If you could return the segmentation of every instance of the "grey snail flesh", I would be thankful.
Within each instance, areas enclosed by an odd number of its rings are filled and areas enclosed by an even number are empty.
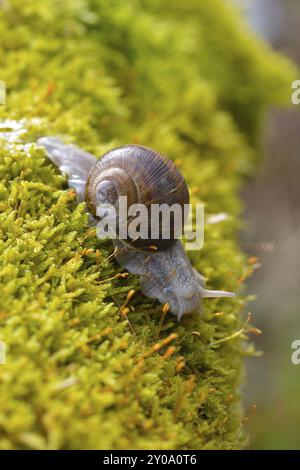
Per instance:
[[[171,245],[160,251],[151,252],[139,249],[123,240],[118,239],[113,242],[118,249],[116,257],[119,264],[133,274],[139,275],[142,293],[152,299],[156,299],[162,304],[169,304],[170,310],[180,320],[184,314],[196,311],[200,311],[202,298],[209,297],[232,297],[236,295],[230,292],[209,290],[204,288],[204,278],[193,268],[180,240],[173,240]],[[87,184],[88,179],[99,166],[101,161],[91,154],[75,146],[65,144],[57,137],[41,137],[37,142],[39,146],[43,147],[50,160],[58,167],[60,171],[68,176],[68,185],[75,190],[78,202],[86,202]],[[91,225],[97,225],[98,220],[94,217],[95,210],[93,214],[89,214],[89,221]],[[127,151],[129,147],[138,149],[144,148],[137,146],[124,146]],[[183,199],[187,198],[183,188]],[[87,205],[89,213],[91,209],[88,201]],[[122,146],[117,151],[122,152]]]

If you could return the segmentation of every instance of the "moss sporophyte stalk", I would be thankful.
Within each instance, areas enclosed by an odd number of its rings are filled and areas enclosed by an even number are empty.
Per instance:
[[[0,338],[6,344],[6,363],[0,365],[0,449],[225,449],[240,448],[245,445],[240,390],[243,357],[253,352],[251,342],[244,342],[254,329],[240,317],[245,304],[242,284],[254,268],[238,248],[236,234],[240,224],[241,204],[238,196],[244,176],[250,174],[257,162],[260,119],[269,104],[290,103],[290,84],[296,74],[289,62],[274,54],[243,27],[240,14],[220,0],[210,2],[143,0],[101,2],[96,0],[36,1],[9,0],[0,6],[1,55],[1,80],[6,84],[6,104],[0,106],[2,143],[0,150]],[[206,216],[218,222],[205,225],[204,249],[188,253],[194,267],[206,276],[208,288],[227,289],[238,293],[237,298],[205,300],[204,313],[185,315],[179,324],[167,308],[144,296],[139,289],[138,279],[118,266],[114,259],[114,249],[110,241],[99,240],[91,227],[83,203],[77,204],[75,192],[67,188],[67,180],[51,163],[36,142],[41,136],[60,136],[63,142],[77,145],[96,156],[129,142],[153,148],[173,160],[187,181],[192,203],[204,203]],[[216,218],[219,213],[229,214],[227,218]]]

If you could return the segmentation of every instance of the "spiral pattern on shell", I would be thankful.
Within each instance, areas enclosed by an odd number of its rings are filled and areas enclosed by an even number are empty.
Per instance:
[[[126,196],[128,207],[134,204],[142,204],[147,207],[149,216],[149,235],[147,240],[131,240],[131,244],[138,248],[146,248],[153,245],[159,250],[164,250],[173,244],[176,227],[171,225],[170,239],[163,239],[160,232],[158,238],[150,238],[150,209],[152,204],[166,204],[170,206],[177,203],[182,207],[189,202],[189,191],[182,175],[172,161],[151,149],[137,145],[127,145],[112,150],[103,155],[101,159],[90,169],[85,192],[85,198],[89,211],[96,216],[97,209],[101,204],[106,203],[117,205],[117,201],[120,196]]]

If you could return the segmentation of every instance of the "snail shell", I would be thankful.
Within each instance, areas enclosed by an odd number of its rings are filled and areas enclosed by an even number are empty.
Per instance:
[[[170,235],[167,240],[163,236],[161,222],[158,228],[158,238],[151,238],[151,226],[154,222],[151,218],[151,205],[155,204],[159,205],[164,204],[168,205],[179,204],[183,209],[184,205],[189,203],[189,193],[188,188],[182,175],[171,160],[148,148],[137,145],[127,145],[112,150],[105,154],[92,168],[89,173],[85,193],[85,198],[89,212],[96,216],[97,209],[101,204],[108,203],[118,206],[118,198],[126,195],[128,208],[134,204],[142,204],[147,208],[148,216],[148,234],[146,239],[138,238],[129,242],[132,246],[145,249],[150,246],[155,246],[160,252],[173,245],[175,239],[181,234],[175,224],[171,212],[171,220]],[[184,223],[184,209],[182,212],[182,224],[182,228]],[[129,223],[131,219],[125,221]]]

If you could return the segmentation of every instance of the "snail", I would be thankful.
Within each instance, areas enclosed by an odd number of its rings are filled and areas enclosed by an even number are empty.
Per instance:
[[[152,204],[178,204],[182,207],[189,202],[189,193],[187,185],[182,175],[171,160],[148,148],[137,145],[127,145],[113,149],[102,156],[99,160],[93,155],[73,145],[66,145],[58,137],[40,137],[36,143],[43,148],[50,159],[68,178],[68,185],[76,190],[77,202],[85,201],[91,225],[97,225],[99,218],[99,210],[108,203],[113,207],[118,207],[118,197],[123,196],[127,197],[129,204],[143,204],[148,209],[147,216],[150,222],[149,209]],[[145,296],[168,305],[171,312],[180,320],[184,314],[200,310],[203,297],[232,297],[236,294],[230,292],[205,289],[203,277],[193,268],[176,231],[176,224],[171,220],[169,238],[162,235],[161,221],[158,225],[155,238],[151,237],[152,233],[148,232],[149,237],[120,238],[118,232],[114,241],[117,262],[131,273],[139,276],[141,289]]]

